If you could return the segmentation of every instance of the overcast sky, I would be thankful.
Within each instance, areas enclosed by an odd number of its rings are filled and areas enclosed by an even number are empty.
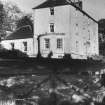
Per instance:
[[[83,9],[94,18],[97,20],[102,19],[100,18],[105,18],[105,0],[82,0],[83,2]],[[41,3],[46,0],[1,0],[4,1],[11,1],[16,3],[23,11],[28,12],[32,12],[32,8]]]

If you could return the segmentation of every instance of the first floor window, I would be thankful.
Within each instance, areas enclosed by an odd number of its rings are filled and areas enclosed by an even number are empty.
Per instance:
[[[62,49],[63,47],[63,42],[62,38],[58,38],[60,39],[57,39],[57,47],[58,49]]]
[[[11,43],[11,47],[13,51],[14,48],[14,43]]]
[[[45,39],[45,48],[48,49],[50,48],[50,39],[46,38]]]
[[[24,51],[27,51],[27,42],[23,42],[24,47]]]
[[[50,23],[50,32],[54,32],[54,23]]]

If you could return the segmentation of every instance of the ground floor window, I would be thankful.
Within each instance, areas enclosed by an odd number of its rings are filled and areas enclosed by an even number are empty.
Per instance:
[[[46,38],[45,39],[45,49],[49,49],[50,47],[50,39]]]
[[[76,41],[76,52],[80,51],[79,50],[79,41]]]
[[[24,47],[24,51],[27,51],[27,42],[23,42]]]
[[[57,49],[62,49],[63,47],[63,42],[62,38],[58,38],[57,41]]]
[[[14,43],[11,43],[11,47],[13,51],[14,49]]]

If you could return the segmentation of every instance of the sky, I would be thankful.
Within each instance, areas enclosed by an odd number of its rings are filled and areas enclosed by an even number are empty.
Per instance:
[[[85,11],[95,19],[98,20],[102,18],[105,18],[105,0],[82,0],[83,2],[83,7],[84,11]],[[10,1],[15,3],[19,6],[21,10],[25,11],[27,13],[32,12],[32,8],[45,1],[46,0],[1,0],[3,1],[7,2],[5,1]]]

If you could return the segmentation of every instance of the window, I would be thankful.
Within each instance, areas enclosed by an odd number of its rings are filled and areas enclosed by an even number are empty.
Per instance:
[[[88,29],[88,40],[90,40],[90,31]]]
[[[78,26],[78,23],[76,23],[76,26]]]
[[[45,48],[48,49],[50,48],[50,39],[47,39],[46,37],[45,42]]]
[[[62,49],[63,45],[63,41],[60,37],[58,40],[57,38],[57,47],[58,49]]]
[[[13,51],[14,48],[14,43],[11,43],[11,47]]]
[[[51,7],[50,10],[50,14],[53,15],[54,15],[54,7]]]
[[[24,51],[27,51],[27,42],[23,42],[24,47]]]
[[[54,32],[54,23],[50,23],[50,32]]]
[[[79,48],[79,43],[80,42],[76,41],[76,52],[78,52]]]
[[[78,23],[76,23],[75,30],[76,33],[74,34],[78,36],[79,34],[79,30]]]

